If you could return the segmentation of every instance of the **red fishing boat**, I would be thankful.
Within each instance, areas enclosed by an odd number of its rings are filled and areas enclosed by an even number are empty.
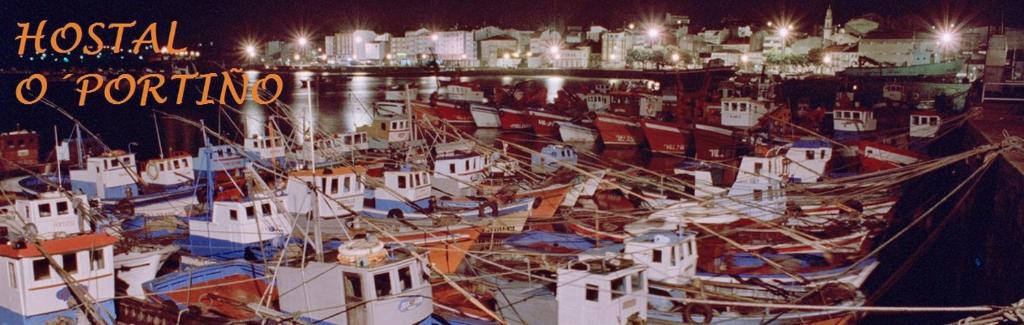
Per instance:
[[[506,130],[523,130],[532,128],[531,124],[527,120],[527,115],[526,111],[512,108],[500,108],[499,110],[500,128]]]
[[[690,130],[680,126],[680,123],[670,122],[663,122],[654,120],[642,119],[640,123],[643,132],[651,151],[656,153],[679,154],[685,154],[688,150],[691,136]]]
[[[708,124],[696,123],[693,132],[693,137],[696,151],[695,156],[698,160],[718,161],[737,157],[737,150],[739,146],[739,142],[732,129]]]
[[[601,136],[603,143],[607,146],[634,146],[639,145],[644,142],[644,134],[641,130],[640,125],[635,119],[614,114],[598,113],[595,122],[595,126],[598,130]]]
[[[857,144],[859,161],[861,165],[861,172],[865,173],[896,168],[902,166],[912,164],[926,158],[922,154],[909,150],[869,141],[858,141]]]
[[[556,122],[568,122],[572,120],[572,117],[558,112],[546,110],[534,110],[532,109],[527,111],[526,119],[529,123],[537,135],[550,136],[557,134],[558,130]]]

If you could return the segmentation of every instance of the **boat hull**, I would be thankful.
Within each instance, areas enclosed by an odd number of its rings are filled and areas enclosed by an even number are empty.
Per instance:
[[[453,105],[445,105],[437,105],[435,109],[439,118],[451,124],[475,124],[473,116],[469,109]]]
[[[530,110],[527,113],[526,119],[529,123],[537,135],[548,136],[554,136],[558,131],[556,122],[567,122],[571,120],[571,117],[550,112]]]
[[[497,128],[501,125],[498,109],[492,107],[477,105],[473,105],[470,109],[476,127],[481,128]]]
[[[595,129],[582,126],[569,122],[558,121],[556,122],[561,140],[565,142],[586,143],[591,143],[596,141],[600,133]]]
[[[598,114],[595,120],[595,125],[601,137],[603,143],[607,146],[635,146],[644,143],[644,137],[639,124],[630,118],[609,114]]]
[[[656,153],[677,154],[686,154],[689,148],[690,138],[689,131],[681,128],[675,124],[650,120],[640,120],[643,132],[651,151]]]
[[[506,130],[522,130],[531,129],[532,125],[527,120],[525,111],[506,108],[499,109],[500,128]]]

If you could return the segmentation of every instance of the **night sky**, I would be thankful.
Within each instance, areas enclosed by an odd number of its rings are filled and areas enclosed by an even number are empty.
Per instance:
[[[690,16],[694,23],[700,26],[714,26],[727,16],[751,22],[762,22],[787,17],[796,21],[797,29],[809,33],[815,25],[821,24],[826,6],[832,3],[836,23],[870,12],[913,22],[920,26],[949,19],[960,22],[967,21],[975,25],[999,25],[1003,19],[1008,26],[1024,26],[1024,0],[941,1],[921,0],[906,1],[886,0],[741,1],[737,0],[695,1],[648,0],[644,1],[573,1],[561,0],[449,1],[431,0],[371,1],[334,1],[320,0],[274,1],[33,1],[14,0],[0,3],[4,17],[3,49],[9,53],[15,49],[13,38],[19,32],[15,22],[49,20],[49,24],[72,20],[85,24],[97,21],[125,21],[154,22],[179,21],[179,38],[182,42],[225,41],[233,44],[246,37],[264,40],[287,37],[301,28],[313,33],[319,42],[326,33],[355,27],[395,33],[421,27],[448,28],[453,27],[472,28],[487,24],[525,29],[597,24],[610,28],[622,26],[629,21],[641,22],[668,12]]]

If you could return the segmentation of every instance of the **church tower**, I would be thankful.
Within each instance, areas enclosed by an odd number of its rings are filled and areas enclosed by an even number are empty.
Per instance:
[[[832,44],[831,37],[832,39],[834,24],[833,25],[831,5],[829,5],[826,13],[823,28],[822,43],[823,48]]]

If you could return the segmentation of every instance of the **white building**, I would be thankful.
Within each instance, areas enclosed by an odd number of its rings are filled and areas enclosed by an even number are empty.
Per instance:
[[[627,36],[625,32],[607,32],[601,35],[601,41],[602,47],[601,56],[602,68],[621,68],[625,67],[627,53],[630,48],[632,48],[632,44]]]
[[[447,65],[470,66],[478,66],[478,60],[476,43],[473,37],[473,33],[468,31],[445,31],[433,33],[430,37],[434,42],[434,51],[439,59],[444,61]]]
[[[551,61],[552,67],[559,68],[566,68],[581,69],[589,67],[589,61],[591,50],[589,46],[580,46],[575,48],[561,50],[554,54],[549,54]]]
[[[931,63],[935,60],[936,43],[934,39],[926,38],[918,38],[908,35],[906,36],[871,36],[861,39],[858,47],[858,51],[861,56],[869,57],[877,61],[891,64],[899,66],[914,65]]]
[[[500,35],[485,39],[480,41],[480,60],[483,65],[489,67],[507,67],[513,61],[518,61],[522,54],[518,49],[518,42],[516,39],[506,35]]]

